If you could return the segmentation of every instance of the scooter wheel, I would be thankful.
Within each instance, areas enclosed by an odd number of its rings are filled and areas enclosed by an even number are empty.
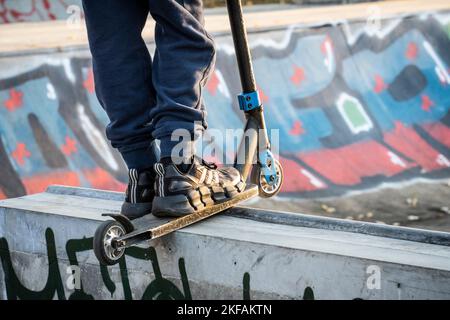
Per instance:
[[[125,251],[125,248],[119,248],[115,247],[115,243],[113,240],[118,238],[126,234],[126,230],[122,224],[116,221],[105,221],[98,227],[95,233],[93,240],[93,246],[94,252],[97,258],[102,265],[112,265],[116,264],[123,255]]]
[[[283,182],[283,170],[281,165],[279,161],[275,159],[274,163],[276,170],[276,180],[274,184],[269,184],[266,179],[259,166],[254,166],[252,170],[251,177],[251,182],[257,184],[259,189],[259,196],[265,198],[272,197],[279,193]]]

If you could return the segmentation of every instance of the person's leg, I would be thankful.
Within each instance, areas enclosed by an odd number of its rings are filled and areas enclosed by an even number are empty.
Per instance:
[[[202,88],[213,66],[215,58],[214,43],[203,27],[202,0],[149,0],[150,12],[156,21],[156,28],[155,32],[156,48],[153,66],[153,81],[157,94],[157,105],[151,112],[153,136],[161,140],[161,161],[154,166],[157,174],[155,185],[155,196],[151,212],[157,216],[181,216],[201,211],[215,203],[227,201],[236,196],[246,188],[239,172],[233,167],[219,169],[214,165],[192,156],[193,152],[193,141],[197,131],[203,131],[206,126],[205,118],[206,114],[201,95]],[[171,135],[175,129],[184,129],[189,131],[191,139],[183,145],[182,155],[175,154],[173,150],[179,150],[178,141],[171,141]],[[181,160],[186,161],[185,165],[176,163]]]
[[[141,34],[149,12],[147,0],[83,0],[83,5],[86,21],[89,43],[93,59],[93,67],[96,93],[100,103],[109,116],[110,122],[106,129],[106,134],[112,145],[120,151],[129,169],[142,169],[151,167],[156,160],[155,152],[150,147],[152,139],[151,130],[149,126],[150,118],[149,112],[156,103],[156,96],[152,81],[152,65],[150,55]]]
[[[107,136],[113,146],[120,151],[129,169],[129,182],[126,193],[126,198],[121,213],[130,218],[137,218],[150,212],[154,195],[154,175],[153,164],[159,160],[155,145],[152,141],[149,112],[155,104],[155,91],[152,83],[151,60],[148,50],[141,36],[148,14],[148,2],[144,0],[83,0],[83,4],[90,47],[93,59],[93,67],[96,92],[100,103],[109,116],[110,122],[106,129]]]
[[[161,158],[170,157],[173,147],[179,142],[171,140],[172,132],[177,129],[185,129],[192,135],[192,139],[206,127],[206,113],[201,95],[202,89],[214,64],[215,58],[215,50],[213,41],[204,28],[204,23],[201,0],[148,0],[151,14],[156,21],[155,34],[156,47],[153,64],[153,81],[157,94],[157,101],[156,108],[152,109],[150,115],[152,119],[153,136],[161,141]],[[184,147],[184,157],[188,159],[193,151],[193,143],[187,143]]]

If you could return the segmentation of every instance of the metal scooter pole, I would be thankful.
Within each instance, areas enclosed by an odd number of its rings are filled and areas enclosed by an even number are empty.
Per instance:
[[[243,15],[241,0],[226,0],[227,7],[235,50],[242,87],[244,93],[249,93],[257,90],[253,70],[250,51],[248,46],[247,35]]]
[[[227,7],[238,66],[243,93],[239,96],[241,109],[245,112],[247,122],[245,126],[244,134],[237,152],[234,165],[241,173],[245,181],[251,170],[255,160],[255,156],[259,148],[269,148],[270,144],[265,127],[264,117],[260,100],[257,92],[252,63],[250,50],[248,45],[247,36],[243,15],[241,0],[226,0]],[[263,135],[258,137],[258,133]]]

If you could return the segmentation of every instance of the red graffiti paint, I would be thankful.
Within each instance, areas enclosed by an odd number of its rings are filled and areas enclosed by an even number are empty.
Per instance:
[[[300,120],[296,120],[293,125],[289,132],[290,135],[299,136],[297,135],[301,135],[306,132],[305,131],[302,126],[302,124]]]
[[[304,69],[300,67],[294,66],[294,72],[290,79],[290,80],[294,85],[298,86],[302,85],[301,84],[305,79],[305,74]]]
[[[426,111],[429,112],[431,107],[434,106],[434,102],[426,95],[421,96],[422,102],[421,108]]]
[[[77,152],[77,148],[76,144],[77,144],[76,140],[73,139],[67,136],[66,135],[65,141],[65,145],[64,143],[61,147],[62,152],[67,156]]]
[[[410,60],[413,60],[417,58],[418,54],[418,47],[414,42],[410,42],[407,47],[405,54],[406,58]]]
[[[8,18],[7,19],[7,14],[8,12],[5,6],[5,0],[0,0],[0,17],[3,23],[8,23],[10,22]]]
[[[383,78],[379,75],[375,75],[374,81],[375,80],[374,92],[378,94],[379,94],[385,90],[386,88],[387,90],[387,86],[385,83]]]
[[[394,130],[384,134],[384,141],[394,148],[400,153],[411,159],[421,166],[426,171],[431,171],[443,168],[444,166],[438,163],[437,158],[438,160],[439,153],[434,149],[411,128],[406,127],[401,122],[396,122]]]
[[[19,108],[23,105],[23,92],[19,91],[14,88],[13,88],[9,90],[9,94],[10,98],[4,102],[4,105],[9,112],[11,112]]]
[[[106,171],[100,168],[94,168],[96,169],[83,170],[83,174],[90,184],[92,188],[124,192],[126,188],[126,184],[122,183],[118,181],[110,174]]]
[[[262,103],[267,103],[269,101],[269,97],[261,87],[257,85],[257,91],[258,89],[260,99]]]
[[[362,178],[380,175],[390,177],[400,173],[414,166],[414,165],[391,151],[382,145],[374,141],[367,141],[349,145],[334,149],[328,149],[299,154],[299,158],[316,171],[337,185],[344,185],[348,186],[358,184],[362,182]]]
[[[423,127],[433,138],[449,148],[450,148],[450,128],[447,126],[440,123],[433,123],[429,124],[423,125]]]
[[[31,157],[31,153],[27,150],[26,145],[23,143],[17,143],[16,148],[11,154],[12,158],[14,158],[18,165],[23,166],[25,163],[25,158],[27,158]]]
[[[57,1],[43,0],[29,0],[24,3],[31,5],[30,9],[27,11],[21,11],[14,9],[8,8],[8,3],[4,0],[0,0],[0,17],[3,23],[30,21],[35,16],[37,16],[38,20],[55,20],[57,19],[56,15],[52,12],[52,5]],[[67,4],[60,0],[56,3],[61,6],[67,8]],[[17,0],[12,0],[9,2],[17,2]],[[46,19],[45,14],[47,15],[48,19]]]
[[[45,174],[40,174],[30,177],[23,178],[22,181],[25,187],[27,194],[39,193],[45,191],[48,186],[58,184],[56,185],[77,186],[81,186],[80,180],[76,172],[70,171],[58,171]]]
[[[280,161],[282,165],[284,172],[284,180],[281,192],[300,192],[313,191],[327,188],[328,186],[323,181],[318,178],[312,173],[307,170],[296,162],[292,160],[280,157]]]
[[[95,91],[95,85],[93,72],[91,67],[88,71],[87,76],[83,83],[83,87],[91,94],[93,94]]]
[[[328,34],[325,38],[325,39],[321,44],[321,51],[325,56],[327,53],[327,46],[329,46],[333,51],[333,43],[331,38]]]
[[[50,11],[51,9],[51,4],[49,0],[42,0],[44,8],[47,13],[49,20],[55,20],[58,18]]]
[[[36,5],[36,0],[32,0],[31,3],[31,7],[29,11],[28,12],[18,11],[14,9],[9,9],[6,4],[5,0],[1,0],[0,5],[3,9],[0,13],[0,15],[4,23],[16,22],[27,21],[24,18],[30,17],[35,14],[38,13]],[[12,17],[12,21],[7,18],[8,14]]]
[[[206,87],[209,93],[214,96],[215,94],[216,96],[218,85],[219,87],[219,79],[216,73],[216,71],[214,71],[209,78],[207,83]]]

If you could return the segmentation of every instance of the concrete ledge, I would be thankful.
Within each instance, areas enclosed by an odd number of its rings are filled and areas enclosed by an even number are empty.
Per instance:
[[[245,219],[251,219],[264,222],[288,225],[302,227],[313,228],[317,228],[325,230],[341,231],[375,236],[396,239],[441,245],[450,246],[450,233],[420,229],[379,224],[347,220],[294,213],[278,212],[274,212],[262,210],[255,210],[248,208],[237,208],[229,215]]]
[[[136,299],[162,297],[205,299],[216,298],[280,298],[299,299],[306,298],[327,299],[404,299],[429,298],[450,299],[450,250],[448,246],[389,238],[358,233],[355,230],[370,230],[370,226],[360,226],[349,232],[338,230],[328,222],[328,229],[322,229],[323,223],[315,221],[313,217],[302,215],[297,220],[289,214],[238,208],[176,232],[168,236],[150,243],[151,247],[130,248],[119,265],[112,267],[100,267],[92,252],[92,236],[105,211],[118,211],[123,196],[119,193],[77,188],[51,187],[47,192],[0,202],[0,298],[29,298],[38,295],[50,298]],[[82,288],[78,291],[67,285],[69,266],[80,267]],[[314,229],[299,225],[300,223],[314,225]],[[238,218],[246,214],[248,219]],[[449,235],[438,233],[443,238]]]
[[[298,213],[292,213],[277,211],[257,210],[243,206],[239,206],[225,213],[227,215],[239,218],[255,220],[256,221],[287,225],[300,227],[317,228],[321,229],[356,233],[396,239],[441,245],[450,246],[450,233],[420,229],[362,222],[310,215]],[[75,188],[55,185],[49,187],[46,192],[49,193],[63,195],[71,195],[108,200],[123,201],[124,197],[122,193],[116,192],[106,192],[102,190],[98,190],[85,188]]]

